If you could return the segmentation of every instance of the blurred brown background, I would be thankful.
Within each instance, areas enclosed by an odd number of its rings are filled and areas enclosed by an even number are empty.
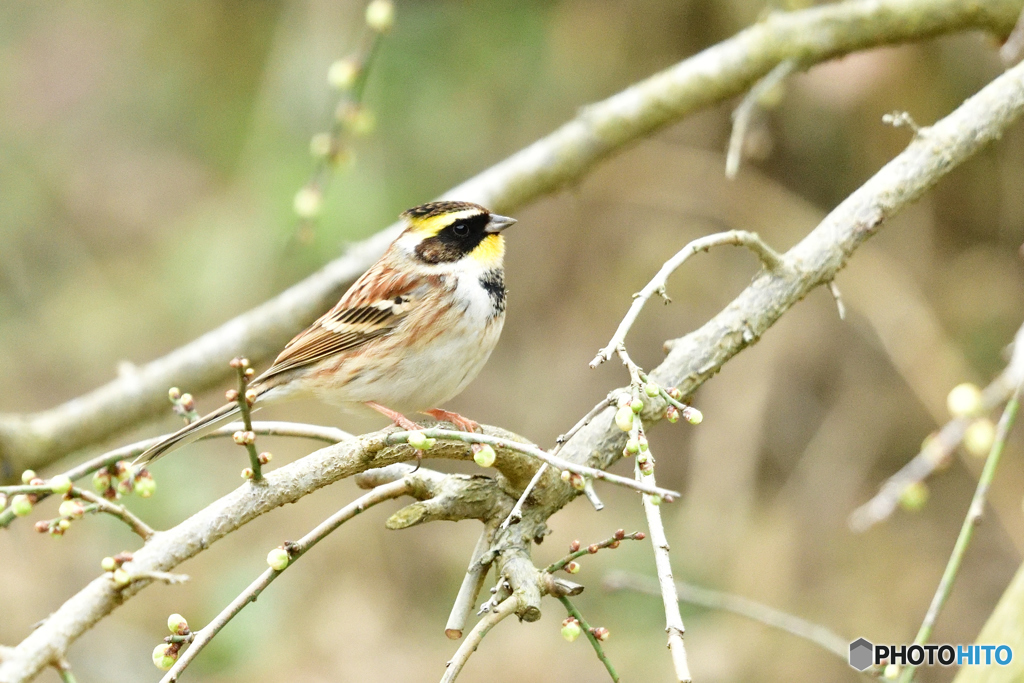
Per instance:
[[[429,199],[550,131],[586,105],[756,22],[765,5],[757,1],[402,2],[370,79],[367,102],[377,115],[377,131],[356,143],[356,166],[335,176],[313,243],[297,244],[291,198],[311,174],[308,138],[328,125],[334,96],[325,84],[326,67],[354,47],[362,26],[363,2],[9,2],[0,12],[0,411],[31,411],[52,406],[109,380],[122,364],[150,361],[272,295],[391,221],[402,209]],[[826,290],[816,291],[698,393],[702,426],[662,425],[651,435],[662,484],[687,492],[683,501],[663,507],[678,577],[755,599],[874,642],[910,642],[921,621],[965,513],[980,464],[966,456],[933,479],[928,505],[857,536],[845,520],[945,419],[945,393],[960,381],[986,382],[1003,366],[1002,350],[1024,318],[1024,268],[1016,252],[1024,238],[1024,132],[1020,128],[955,172],[857,254],[838,280],[851,311],[842,323]],[[788,248],[907,143],[910,133],[881,124],[883,113],[904,108],[924,125],[948,113],[1001,70],[991,38],[967,35],[851,56],[792,78],[778,108],[757,118],[748,145],[752,156],[732,183],[723,174],[731,107],[702,112],[630,149],[572,188],[520,211],[509,241],[510,308],[504,337],[482,376],[449,407],[548,444],[626,375],[615,362],[591,372],[585,365],[613,331],[631,298],[667,256],[696,236],[728,228],[756,229],[778,249]],[[225,630],[185,676],[195,681],[437,681],[455,648],[442,629],[479,529],[476,522],[385,532],[385,508],[352,520],[305,558]],[[348,481],[259,520],[180,568],[194,578],[186,586],[149,588],[76,644],[69,654],[80,682],[158,680],[149,656],[175,610],[200,627],[265,567],[266,550],[302,534],[357,493]],[[0,536],[0,643],[11,645],[99,571],[100,558],[137,545],[127,531],[109,518],[89,518],[55,541],[20,522]],[[698,681],[856,680],[848,665],[805,642],[730,615],[684,608],[691,665]],[[992,494],[994,512],[979,530],[934,642],[971,642],[1020,561],[1024,544],[1022,442],[1013,438]],[[603,592],[600,578],[613,567],[653,574],[650,544],[628,544],[584,561],[580,607],[592,623],[612,630],[607,652],[626,681],[669,680],[659,599]],[[569,645],[557,635],[563,609],[552,601],[539,624],[500,624],[469,663],[462,681],[603,680],[606,674],[583,639]],[[741,290],[758,267],[747,252],[722,250],[693,259],[670,283],[671,307],[650,306],[629,338],[634,358],[649,368],[659,363],[661,343],[699,326]],[[222,442],[194,446],[158,464],[156,497],[129,502],[148,522],[165,529],[235,486],[245,458]],[[535,553],[539,564],[558,558],[572,538],[597,542],[618,527],[645,528],[636,496],[603,486],[604,512],[579,501],[551,520],[554,533]],[[321,404],[294,404],[262,415],[373,430]],[[280,462],[308,453],[311,444],[265,440]],[[169,417],[137,432],[146,436],[177,424]],[[948,680],[953,672],[930,669],[921,680]],[[217,392],[199,401],[208,410],[221,400]]]

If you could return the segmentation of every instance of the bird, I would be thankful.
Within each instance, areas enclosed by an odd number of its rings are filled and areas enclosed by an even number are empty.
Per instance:
[[[405,228],[377,262],[353,283],[337,304],[289,342],[268,369],[249,383],[246,393],[254,409],[280,401],[308,396],[345,407],[365,405],[389,418],[395,425],[407,430],[421,428],[405,415],[418,411],[467,431],[479,430],[477,422],[438,407],[460,393],[480,372],[498,341],[505,317],[506,293],[504,278],[504,230],[517,221],[467,201],[435,201],[408,209],[400,215]],[[145,467],[170,451],[201,437],[240,412],[237,401],[228,403],[147,448],[134,463]]]

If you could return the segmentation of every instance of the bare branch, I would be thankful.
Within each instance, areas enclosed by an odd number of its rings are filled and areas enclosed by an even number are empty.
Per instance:
[[[997,432],[953,550],[914,643],[920,645],[928,642],[938,616],[950,594],[975,528],[980,522],[984,512],[986,498],[1004,449],[1010,431],[1016,418],[1024,383],[1020,383],[1016,388],[1005,408],[997,426]],[[909,683],[913,680],[916,667],[909,663],[902,671],[899,679],[900,683]]]
[[[378,487],[349,504],[327,519],[295,543],[285,545],[290,560],[287,566],[279,571],[269,567],[206,626],[195,633],[190,645],[161,680],[161,683],[172,683],[177,681],[183,671],[211,640],[247,605],[252,602],[280,575],[308,550],[347,521],[376,504],[407,494],[410,488],[410,483],[402,479]]]
[[[473,610],[491,564],[490,546],[492,530],[485,528],[481,535],[473,552],[465,575],[445,627],[445,634],[449,639],[456,640],[462,637],[464,628],[469,616]]]
[[[694,254],[708,251],[713,247],[727,245],[746,247],[756,254],[769,271],[780,271],[788,267],[781,256],[762,241],[758,235],[745,231],[735,230],[709,235],[692,241],[666,262],[648,284],[638,293],[634,295],[632,304],[609,342],[589,364],[593,368],[608,360],[624,342],[626,336],[647,301],[656,294],[662,296],[666,302],[670,301],[666,292],[666,287],[669,276]]]
[[[447,668],[440,683],[452,683],[457,677],[473,652],[477,649],[484,636],[495,626],[503,620],[516,612],[518,600],[516,595],[512,595],[500,603],[496,609],[490,611],[476,624],[448,663]]]
[[[842,659],[845,664],[848,660],[849,640],[822,626],[743,597],[677,581],[676,588],[680,602],[712,609],[728,611],[810,641]],[[633,590],[653,596],[662,596],[661,589],[657,579],[626,572],[612,572],[605,578],[604,585],[611,590]]]
[[[740,33],[601,102],[583,108],[578,116],[551,134],[443,195],[447,198],[476,201],[505,214],[583,177],[600,161],[645,136],[689,114],[740,94],[787,59],[797,59],[803,67],[868,47],[922,39],[944,33],[975,28],[1007,35],[1021,11],[1021,0],[988,0],[979,4],[957,0],[855,0],[789,13],[775,13]],[[395,237],[400,226],[392,225],[285,292],[175,351],[66,404],[32,415],[0,415],[0,459],[9,460],[12,469],[40,468],[61,456],[109,437],[165,410],[165,390],[172,385],[188,386],[197,392],[210,389],[227,376],[226,360],[240,354],[258,360],[274,355],[292,336],[335,302],[347,284],[373,263]],[[893,193],[901,205],[904,193]]]
[[[655,564],[666,616],[666,627],[668,645],[672,658],[677,680],[681,683],[689,683],[692,679],[689,671],[684,641],[685,628],[679,610],[678,599],[669,556],[669,546],[661,517],[659,504],[648,496],[643,496],[643,505],[649,528],[655,557]],[[636,478],[654,482],[653,470],[650,474],[643,474],[638,460],[635,467]]]
[[[153,536],[154,530],[146,524],[123,505],[113,503],[85,489],[72,488],[71,495],[87,501],[99,511],[116,517],[126,524],[145,541]]]
[[[670,503],[679,497],[681,493],[642,482],[633,480],[598,469],[556,457],[531,444],[526,444],[509,439],[482,434],[435,428],[421,430],[427,438],[449,439],[470,443],[482,443],[532,456],[553,467],[588,477],[605,481],[636,490],[640,492],[659,496]],[[404,443],[408,438],[409,432],[392,432],[387,438],[387,444]],[[500,457],[496,467],[500,468]]]
[[[777,66],[753,86],[733,113],[733,126],[729,141],[726,162],[726,177],[733,180],[738,173],[743,154],[743,148],[751,117],[765,95],[781,84],[798,66],[798,62],[794,59],[787,59]]]
[[[329,443],[335,443],[356,437],[340,429],[307,424],[277,421],[252,422],[255,434],[273,436],[288,436],[311,439]],[[152,445],[161,441],[168,435],[164,435],[147,439],[112,450],[86,461],[63,473],[74,482],[100,469],[113,465],[122,460],[129,460],[139,455]],[[200,440],[224,437],[230,437],[245,426],[240,422],[231,422],[203,436]],[[0,529],[7,526],[16,518],[11,509],[0,511]],[[35,487],[38,501],[47,497],[52,493],[47,487]],[[13,487],[0,487],[3,492],[11,492]]]
[[[897,472],[887,479],[874,497],[856,509],[849,517],[848,523],[852,531],[862,532],[889,517],[897,507],[904,492],[912,485],[923,481],[948,459],[962,442],[973,418],[958,417],[950,421],[928,440],[919,453]],[[981,413],[988,413],[1009,399],[1017,385],[1024,381],[1024,325],[1016,332],[1011,359],[1004,371],[982,391]]]

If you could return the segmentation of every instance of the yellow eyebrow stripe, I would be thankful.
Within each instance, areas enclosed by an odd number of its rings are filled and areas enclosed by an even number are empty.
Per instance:
[[[414,219],[410,221],[410,229],[415,233],[425,238],[436,236],[441,230],[459,220],[480,215],[479,209],[467,209],[460,211],[452,212],[425,218]]]

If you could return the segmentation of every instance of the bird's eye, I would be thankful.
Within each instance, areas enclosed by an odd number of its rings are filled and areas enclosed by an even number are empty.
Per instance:
[[[468,226],[463,223],[458,223],[453,226],[453,231],[456,236],[461,237],[465,237],[469,234],[469,230]]]

